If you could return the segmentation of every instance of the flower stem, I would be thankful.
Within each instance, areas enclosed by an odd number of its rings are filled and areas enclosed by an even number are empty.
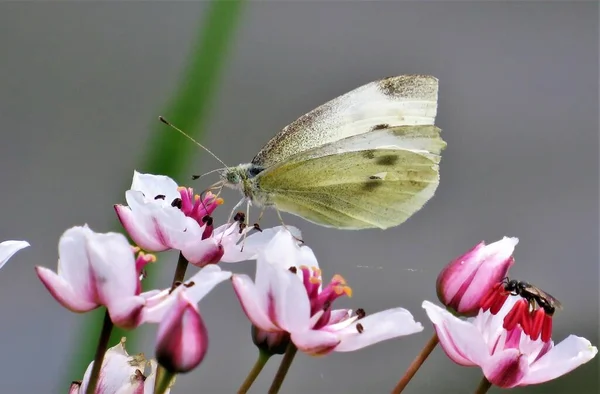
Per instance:
[[[484,376],[481,381],[475,392],[475,394],[484,394],[488,392],[492,385],[490,381]]]
[[[158,364],[156,374],[156,378],[154,388],[154,394],[160,394],[164,393],[169,386],[170,383],[175,376],[176,375],[166,370],[162,365]],[[184,257],[182,253],[180,252],[177,264],[172,283],[172,288],[177,283],[183,282],[187,268],[189,264],[188,260]]]
[[[107,309],[105,313],[102,329],[99,338],[91,374],[88,383],[86,394],[93,394],[96,392],[96,388],[100,372],[113,327],[113,324]]]
[[[294,344],[294,343],[290,341],[275,377],[267,394],[277,394],[279,391],[294,358],[298,349]]]
[[[183,282],[187,268],[189,263],[182,253],[180,252],[177,264],[172,283],[172,287],[173,286],[178,282]]]
[[[259,355],[253,367],[249,373],[245,380],[238,390],[238,394],[245,394],[250,388],[264,367],[271,356],[271,355],[263,351],[259,350]]]
[[[398,394],[402,392],[416,373],[421,366],[437,345],[439,342],[438,336],[435,332],[432,337],[426,344],[422,350],[413,361],[406,371],[404,375],[397,384],[393,390],[391,394]]]
[[[156,373],[156,377],[154,390],[154,394],[161,394],[165,393],[168,388],[170,387],[171,383],[175,377],[175,373],[170,372],[159,366]]]

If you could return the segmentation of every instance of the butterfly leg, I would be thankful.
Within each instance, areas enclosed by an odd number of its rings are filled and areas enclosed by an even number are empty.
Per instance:
[[[227,221],[226,223],[228,227],[227,228],[231,225],[233,221],[234,213],[243,203],[246,199],[244,198],[242,198],[234,207],[231,211]],[[227,232],[228,231],[224,231],[221,236],[221,243],[224,236]]]
[[[301,243],[303,243],[305,242],[301,239],[295,236],[293,232],[286,226],[281,216],[281,214],[279,210],[278,210],[276,206],[274,206],[275,209],[278,217],[281,223],[285,230],[287,230],[293,237],[297,241]]]
[[[240,252],[243,252],[247,235],[250,230],[245,223],[249,223],[249,213],[251,201],[248,198],[246,206],[246,214],[245,221],[244,223],[240,223],[240,228],[243,229],[243,235],[242,244]],[[245,226],[246,228],[243,227]]]

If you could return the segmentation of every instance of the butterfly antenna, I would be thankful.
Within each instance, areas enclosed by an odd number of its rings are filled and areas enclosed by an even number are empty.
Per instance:
[[[175,126],[168,121],[162,116],[159,116],[159,120],[163,123],[177,131],[197,145],[204,150],[214,157],[214,158],[222,164],[227,168],[230,168],[212,152],[207,148],[193,138],[189,135],[184,132],[180,129]]]
[[[224,170],[226,167],[224,168],[219,168],[200,175],[192,175],[192,180],[196,180],[207,175]]]

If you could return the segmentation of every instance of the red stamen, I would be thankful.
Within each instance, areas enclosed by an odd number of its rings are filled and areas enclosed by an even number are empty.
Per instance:
[[[525,308],[521,316],[520,323],[524,333],[529,336],[531,332],[532,319],[531,315],[529,312],[528,308]]]
[[[499,288],[501,284],[502,283],[498,283],[488,290],[488,291],[480,300],[480,307],[484,312],[490,309],[490,308],[494,302],[499,292]]]
[[[500,310],[504,304],[510,293],[504,292],[503,293],[499,293],[495,301],[491,307],[490,309],[490,313],[494,315],[496,315]]]
[[[508,331],[512,330],[519,324],[521,319],[523,315],[523,311],[527,309],[528,304],[525,300],[521,300],[517,301],[510,311],[508,312],[503,321],[503,328]]]
[[[532,314],[532,324],[531,329],[530,336],[532,340],[537,340],[540,336],[542,329],[544,318],[546,314],[542,308],[537,308]]]
[[[545,315],[542,327],[541,336],[543,342],[549,342],[551,338],[553,321],[552,320],[552,316],[547,314],[543,314]]]

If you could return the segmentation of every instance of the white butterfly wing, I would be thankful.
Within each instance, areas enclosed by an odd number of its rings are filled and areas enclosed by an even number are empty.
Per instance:
[[[398,126],[433,125],[437,111],[438,81],[435,77],[422,75],[405,75],[387,78],[369,83],[343,95],[323,105],[304,115],[283,129],[265,145],[252,161],[253,164],[264,167],[268,167],[299,153],[346,138],[378,130],[392,128]]]
[[[320,225],[342,229],[387,228],[401,224],[421,208],[434,194],[439,182],[439,164],[441,151],[446,145],[440,136],[440,129],[432,125],[422,126],[404,126],[378,130],[365,134],[353,136],[294,155],[283,162],[272,166],[259,174],[256,180],[259,188],[278,209],[297,215]]]

